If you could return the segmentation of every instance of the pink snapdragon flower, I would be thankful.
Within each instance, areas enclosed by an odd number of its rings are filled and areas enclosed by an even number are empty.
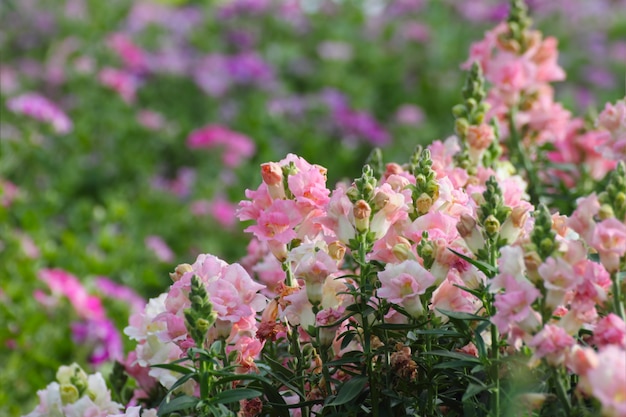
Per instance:
[[[585,393],[592,396],[598,400],[601,404],[603,417],[622,417],[626,415],[626,352],[623,347],[619,347],[615,345],[608,345],[595,354],[591,349],[586,348],[587,354],[590,357],[589,364],[580,375],[579,389]]]
[[[548,324],[538,333],[532,338],[528,344],[530,347],[536,349],[533,356],[534,360],[545,358],[548,363],[553,366],[557,366],[564,362],[568,354],[569,350],[575,343],[574,338],[567,333],[563,328],[552,324]]]
[[[541,294],[538,289],[527,280],[519,280],[511,276],[502,276],[504,292],[496,294],[494,304],[497,310],[496,314],[492,317],[492,321],[498,328],[501,334],[508,333],[514,325],[518,325],[526,331],[530,332],[536,329],[540,324],[532,307],[532,304]]]
[[[424,309],[419,296],[425,293],[428,288],[435,282],[435,277],[418,262],[414,260],[407,260],[398,264],[387,264],[384,270],[378,273],[378,278],[381,282],[381,286],[376,292],[377,297],[385,299],[391,303],[397,304],[414,317],[418,317],[423,314]]]
[[[599,146],[599,150],[606,158],[617,161],[622,160],[626,160],[626,100],[617,101],[614,105],[607,103],[604,110],[600,114],[597,121],[598,127],[607,132],[609,136],[606,141]]]
[[[594,329],[593,340],[594,344],[601,348],[605,346],[613,345],[621,347],[622,349],[626,349],[626,323],[618,316],[612,313],[599,320]]]
[[[621,258],[626,254],[626,225],[615,218],[609,218],[596,224],[591,240],[589,244],[599,252],[601,262],[610,273],[615,272],[619,270]]]
[[[66,134],[72,131],[73,126],[72,122],[66,114],[56,105],[38,93],[28,92],[12,98],[7,101],[7,106],[13,113],[22,114],[43,122],[51,124],[54,131],[59,134]]]

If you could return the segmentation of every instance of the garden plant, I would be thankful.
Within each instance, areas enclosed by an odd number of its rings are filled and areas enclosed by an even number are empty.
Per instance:
[[[62,20],[36,1],[8,2],[2,9],[4,22],[31,20],[36,29],[28,35],[9,29],[0,41],[25,57],[2,66],[2,165],[0,187],[2,286],[0,290],[4,374],[0,403],[7,413],[29,416],[547,416],[626,417],[626,96],[611,74],[626,46],[618,41],[603,50],[605,69],[581,65],[591,87],[572,85],[559,91],[569,103],[559,102],[555,86],[567,77],[558,59],[558,40],[534,27],[525,2],[477,2],[473,9],[448,2],[237,1],[179,4],[65,1]],[[453,15],[466,21],[494,20],[490,29],[459,49],[427,48],[430,37],[447,31],[425,23],[444,22]],[[623,2],[616,1],[608,37],[626,31]],[[541,16],[555,12],[539,0],[529,4]],[[577,118],[567,106],[585,111],[596,99],[599,109]],[[60,33],[69,35],[50,47],[45,37]],[[432,68],[419,62],[419,57],[433,59]],[[100,26],[85,17],[96,13]],[[455,56],[456,64],[441,71]]]

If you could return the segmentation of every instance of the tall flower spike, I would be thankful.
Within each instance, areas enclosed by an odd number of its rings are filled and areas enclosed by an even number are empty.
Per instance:
[[[608,217],[612,217],[611,214],[621,221],[626,223],[626,165],[624,161],[620,161],[615,169],[610,175],[609,181],[604,192],[600,193],[599,198],[600,203],[603,205],[603,212],[610,212],[604,215]]]
[[[378,181],[375,177],[374,172],[370,165],[365,165],[363,168],[361,177],[354,181],[354,185],[348,190],[347,194],[352,203],[356,203],[357,201],[362,200],[369,204],[373,201],[374,193],[373,193]]]
[[[455,155],[455,161],[458,166],[467,170],[470,175],[475,175],[477,166],[484,162],[485,156],[490,164],[496,159],[498,154],[497,138],[495,126],[485,123],[485,115],[489,106],[484,101],[486,94],[484,84],[484,79],[481,68],[478,62],[474,62],[468,75],[462,93],[464,102],[453,107],[452,112],[456,119],[455,131],[461,142],[461,151]]]
[[[185,319],[185,323],[188,331],[196,343],[198,347],[202,347],[207,333],[209,329],[215,322],[217,317],[217,313],[213,311],[212,305],[205,288],[203,284],[198,277],[194,275],[191,280],[191,290],[189,296],[192,306],[184,311]]]
[[[525,0],[511,0],[509,15],[507,19],[507,24],[509,32],[499,39],[505,48],[520,54],[525,52],[529,45],[528,29],[532,24],[532,20],[528,15],[528,8],[524,1]]]
[[[556,238],[556,234],[552,228],[553,221],[549,211],[545,205],[541,204],[535,213],[535,222],[533,230],[531,234],[531,241],[534,247],[534,249],[543,261],[550,257],[557,247]]]
[[[410,215],[412,220],[428,212],[439,196],[439,186],[436,179],[436,174],[432,167],[433,162],[431,158],[430,150],[417,147],[410,160],[410,172],[415,178],[417,184],[409,186],[412,191],[412,195],[415,207],[413,212]]]
[[[486,189],[483,194],[484,202],[480,207],[480,220],[488,236],[492,237],[499,233],[500,225],[502,225],[511,213],[511,208],[504,205],[504,201],[502,193],[497,181],[493,175],[486,181]]]

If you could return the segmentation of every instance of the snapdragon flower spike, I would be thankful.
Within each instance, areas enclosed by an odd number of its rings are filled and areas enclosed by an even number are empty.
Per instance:
[[[489,106],[484,101],[486,94],[484,84],[484,78],[480,65],[474,62],[468,75],[462,92],[464,102],[453,107],[453,113],[456,119],[455,130],[461,141],[462,150],[455,157],[457,164],[466,169],[471,175],[476,175],[476,167],[480,165],[486,150],[492,147],[497,138],[494,126],[485,122],[485,116]],[[497,153],[497,146],[492,152]],[[492,155],[490,159],[494,159]]]
[[[507,21],[508,33],[500,35],[499,41],[506,45],[507,48],[513,51],[521,54],[527,50],[530,42],[528,29],[532,26],[532,20],[528,15],[528,8],[524,1],[525,0],[512,0],[511,2],[509,14]]]
[[[495,177],[491,176],[486,183],[486,189],[483,194],[484,202],[480,205],[479,212],[479,219],[488,237],[495,237],[500,231],[500,226],[504,223],[511,213],[511,208],[505,205],[501,189]]]
[[[556,238],[556,234],[552,228],[553,222],[552,217],[544,204],[540,205],[535,214],[535,222],[531,237],[532,249],[538,254],[542,261],[544,261],[553,254],[557,247]]]
[[[215,322],[217,318],[217,313],[213,311],[212,305],[209,299],[208,295],[204,286],[196,274],[191,279],[191,288],[189,296],[191,303],[191,307],[184,310],[185,321],[185,325],[191,337],[195,340],[198,347],[202,347],[208,331]]]
[[[626,223],[626,165],[624,161],[620,161],[615,169],[610,175],[609,182],[604,192],[600,193],[598,197],[599,202],[603,205],[600,213],[602,217],[603,211],[605,217],[613,217],[622,222]]]
[[[431,156],[430,150],[418,147],[413,154],[410,161],[410,172],[415,178],[415,185],[408,186],[412,193],[414,205],[413,210],[410,214],[411,221],[429,212],[434,203],[439,197],[439,185],[437,181],[437,174],[432,168],[433,162]]]

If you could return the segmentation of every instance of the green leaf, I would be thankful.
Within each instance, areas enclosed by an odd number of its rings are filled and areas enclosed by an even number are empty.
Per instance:
[[[472,383],[470,383],[462,398],[463,403],[464,402],[482,392],[488,389],[488,387],[489,386]]]
[[[464,353],[458,352],[439,350],[435,351],[425,352],[421,355],[429,355],[445,357],[457,360],[461,360],[470,362],[474,364],[481,364],[481,361],[477,358],[473,356]]]
[[[368,381],[367,377],[361,376],[355,376],[342,385],[337,395],[334,400],[327,404],[327,406],[336,406],[345,404],[351,401],[357,397],[361,393],[365,387]]]
[[[462,312],[456,312],[448,310],[438,309],[436,310],[452,319],[462,320],[467,321],[489,321],[489,318],[487,317],[480,316],[473,314]]]
[[[197,382],[197,374],[195,373],[188,373],[176,381],[169,390],[169,392],[173,392],[178,388],[181,386],[190,379],[194,378]]]
[[[490,278],[494,276],[498,273],[498,269],[492,265],[488,264],[488,263],[470,258],[465,255],[450,248],[447,248],[452,252],[469,263],[474,266],[481,271]]]
[[[158,364],[154,365],[151,365],[151,367],[160,368],[169,370],[180,373],[184,375],[195,372],[194,370],[189,368],[178,365],[172,364]]]
[[[185,410],[194,408],[200,400],[198,398],[185,395],[183,395],[166,402],[167,398],[166,396],[159,406],[157,415],[160,417],[171,413]]]
[[[241,388],[237,389],[225,391],[220,392],[209,400],[208,403],[213,404],[226,404],[240,401],[241,400],[249,399],[258,397],[262,395],[262,392],[252,389]]]

